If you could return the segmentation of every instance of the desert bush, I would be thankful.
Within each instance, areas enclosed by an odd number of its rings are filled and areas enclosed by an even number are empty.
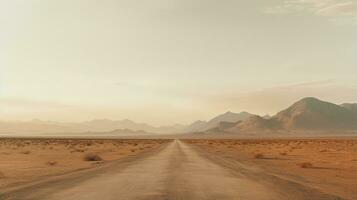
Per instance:
[[[302,168],[312,168],[313,167],[312,163],[308,162],[302,162],[304,163],[300,163],[299,166]]]
[[[49,161],[48,160],[47,165],[52,166],[53,166],[57,165],[57,161]]]
[[[85,149],[78,149],[74,148],[76,149],[71,150],[71,153],[76,152],[85,152],[87,150]]]
[[[92,143],[91,142],[87,142],[86,144],[85,142],[85,146],[92,146]]]
[[[264,155],[261,153],[257,153],[253,156],[255,157],[253,158],[260,159],[264,158]]]
[[[30,154],[32,152],[28,150],[20,152],[23,154]]]
[[[5,178],[5,176],[1,171],[0,174],[0,179]]]
[[[89,153],[85,155],[84,158],[85,161],[102,161],[103,159],[98,155],[93,153]]]

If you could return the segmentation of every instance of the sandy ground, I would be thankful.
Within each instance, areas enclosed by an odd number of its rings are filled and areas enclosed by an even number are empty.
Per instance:
[[[111,161],[142,153],[159,147],[170,140],[123,140],[77,139],[26,139],[2,138],[0,141],[0,189],[9,186],[32,181],[51,175],[56,175],[65,173],[76,170],[95,167]],[[89,154],[98,155],[103,161],[86,161],[85,156]]]
[[[221,157],[249,166],[253,166],[258,169],[274,176],[283,178],[295,183],[313,188],[328,194],[332,194],[347,199],[357,199],[357,139],[348,138],[340,139],[330,139],[239,139],[234,140],[230,139],[218,140],[211,139],[207,140],[202,139],[198,140],[183,140],[187,143],[205,152],[210,152],[213,157],[212,159],[217,161]]]
[[[256,200],[275,200],[279,199],[300,200],[312,199],[317,200],[337,200],[342,198],[322,192],[306,185],[297,184],[293,181],[278,176],[272,175],[254,165],[247,165],[205,150],[205,145],[189,145],[192,141],[183,142],[176,140],[167,145],[127,158],[117,160],[105,165],[87,170],[83,170],[45,180],[41,182],[37,182],[21,187],[0,190],[0,199],[37,200],[58,200],[62,199],[73,200],[121,200],[132,199],[165,200],[169,199],[192,200],[202,199],[213,200],[235,200],[239,199]]]

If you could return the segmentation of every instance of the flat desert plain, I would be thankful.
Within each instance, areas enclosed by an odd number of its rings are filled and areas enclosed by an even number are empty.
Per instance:
[[[0,200],[114,200],[168,200],[276,200],[357,200],[357,140],[352,138],[279,139],[97,139],[1,139],[0,158],[1,183],[0,192]]]
[[[124,140],[108,139],[44,139],[39,138],[35,139],[17,138],[0,138],[0,189],[6,187],[34,181],[53,175],[57,175],[83,169],[93,168],[102,165],[111,161],[129,157],[138,154],[157,148],[168,142],[170,140],[154,140],[128,139]]]
[[[333,139],[330,138],[326,139],[206,139],[198,139],[184,140],[184,142],[195,147],[196,150],[207,153],[211,153],[210,159],[216,162],[226,162],[227,167],[233,166],[235,162],[241,164],[243,168],[250,168],[250,171],[256,171],[256,176],[263,180],[265,175],[272,179],[275,177],[288,180],[288,184],[296,183],[296,187],[303,186],[314,188],[324,193],[338,196],[347,199],[357,199],[357,139],[353,138]]]

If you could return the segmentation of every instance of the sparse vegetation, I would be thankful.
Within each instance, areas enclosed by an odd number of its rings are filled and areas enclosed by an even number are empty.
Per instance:
[[[298,165],[302,168],[312,168],[313,166],[313,164],[309,162],[304,162],[299,164]]]
[[[103,160],[108,161],[124,158],[130,155],[137,154],[144,151],[150,151],[150,149],[156,148],[162,144],[171,141],[167,139],[80,139],[52,138],[6,138],[4,137],[0,139],[0,161],[1,165],[0,170],[0,187],[6,186],[14,183],[31,181],[41,176],[45,176],[85,168],[98,166]],[[136,149],[132,153],[131,149]]]
[[[57,165],[57,161],[49,161],[48,160],[47,165],[52,166],[53,166]]]
[[[231,159],[247,165],[261,167],[268,170],[272,170],[273,173],[280,172],[290,175],[300,177],[321,188],[326,187],[326,190],[333,190],[332,186],[327,188],[326,183],[342,188],[337,190],[340,194],[344,193],[347,197],[351,197],[352,193],[357,195],[357,175],[356,171],[357,167],[357,137],[345,138],[340,137],[332,138],[307,138],[254,138],[220,139],[187,139],[182,141],[190,145],[194,145],[197,149],[214,154],[225,159]],[[357,199],[357,198],[345,198],[348,199]]]
[[[264,154],[260,153],[256,153],[255,155],[254,153],[254,158],[256,159],[260,159],[264,158]]]
[[[84,156],[84,160],[87,161],[103,161],[103,159],[98,155],[94,153],[88,153]]]
[[[1,171],[0,173],[0,179],[6,178],[5,177],[5,176]]]
[[[28,150],[24,150],[26,151],[23,151],[20,153],[25,154],[30,154],[32,152]]]

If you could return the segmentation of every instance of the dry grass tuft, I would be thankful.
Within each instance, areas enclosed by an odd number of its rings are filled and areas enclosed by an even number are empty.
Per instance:
[[[1,171],[0,174],[0,179],[5,178],[5,176]]]
[[[52,166],[54,166],[58,164],[57,161],[49,161],[48,160],[47,165]]]
[[[103,159],[98,155],[93,153],[89,153],[85,155],[84,158],[85,161],[102,161]]]
[[[254,156],[255,159],[260,159],[264,158],[264,155],[261,153],[256,153]]]
[[[304,162],[299,164],[298,165],[302,168],[312,168],[313,166],[313,164],[309,162]]]
[[[23,154],[30,154],[32,152],[28,150],[20,152]]]

